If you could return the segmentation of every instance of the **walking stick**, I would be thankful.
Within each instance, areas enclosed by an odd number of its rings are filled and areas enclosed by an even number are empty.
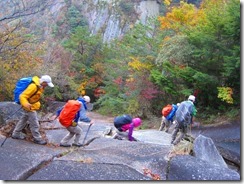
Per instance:
[[[10,114],[5,121],[7,121],[9,119],[20,110],[22,109],[22,105],[20,108],[18,108],[15,112]]]
[[[4,140],[1,145],[1,148],[3,146],[8,137],[10,137],[15,127],[16,126],[13,126],[9,133],[9,136],[6,136]]]
[[[89,131],[92,124],[90,124],[87,131],[83,141],[82,144],[84,146],[85,141],[87,137]]]

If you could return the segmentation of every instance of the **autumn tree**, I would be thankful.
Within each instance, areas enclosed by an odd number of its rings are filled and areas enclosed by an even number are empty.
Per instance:
[[[201,9],[204,13],[203,19],[200,24],[194,27],[188,35],[191,43],[194,44],[195,48],[193,54],[194,59],[197,64],[195,68],[211,76],[215,77],[218,82],[213,87],[211,91],[205,89],[205,101],[213,106],[217,106],[221,105],[223,110],[224,104],[215,99],[220,91],[218,91],[219,87],[223,87],[232,88],[233,92],[233,95],[231,90],[229,95],[236,100],[232,102],[240,105],[240,90],[240,42],[240,5],[239,1],[225,1],[219,0],[215,1],[207,0],[202,3]],[[226,101],[229,105],[231,101],[230,101]]]
[[[200,91],[200,95],[197,97],[199,106],[206,108],[211,107],[223,109],[223,106],[227,106],[220,101],[227,98],[223,98],[223,89],[218,87],[231,87],[226,82],[232,79],[237,88],[239,80],[239,74],[238,70],[240,69],[239,60],[239,32],[238,32],[240,26],[239,21],[239,3],[237,2],[224,1],[220,0],[205,0],[201,5],[199,9],[182,1],[179,7],[173,7],[164,17],[160,17],[159,19],[162,31],[172,32],[163,41],[162,48],[156,62],[161,68],[162,73],[165,77],[159,77],[154,73],[155,82],[164,81],[170,79],[178,84],[177,91],[186,96],[192,93],[196,90]],[[232,90],[224,90],[229,92],[228,97],[238,95],[238,89],[234,95]],[[236,25],[233,28],[233,30],[230,25]],[[232,100],[226,100],[227,104]],[[228,75],[232,72],[232,76]],[[218,95],[221,91],[222,95]],[[234,28],[237,32],[234,33]]]
[[[99,86],[101,82],[102,84],[103,70],[103,46],[102,41],[99,35],[91,35],[87,27],[77,27],[74,32],[69,39],[65,40],[63,43],[64,48],[72,54],[72,59],[69,76],[72,76],[76,85],[76,90],[77,94],[82,95],[93,95],[93,90]]]
[[[106,56],[104,84],[105,84],[104,88],[106,92],[102,97],[100,97],[97,103],[100,107],[99,112],[109,112],[112,114],[131,113],[142,117],[146,117],[151,113],[151,110],[156,103],[152,103],[158,98],[160,98],[160,92],[155,84],[150,81],[150,71],[155,66],[153,62],[156,57],[159,50],[159,44],[162,36],[158,30],[157,24],[154,21],[156,20],[150,20],[152,21],[150,25],[137,24],[122,38],[120,38],[110,43],[108,47],[109,52],[106,52]],[[160,103],[160,99],[156,101]]]
[[[3,95],[1,100],[12,100],[13,91],[15,84],[19,78],[27,76],[37,75],[39,74],[38,70],[42,64],[42,58],[38,57],[39,53],[43,51],[43,45],[35,44],[31,35],[26,34],[24,29],[17,31],[12,32],[10,28],[9,32],[3,32],[7,34],[0,34],[1,38],[0,41],[5,44],[1,50],[0,57],[0,61],[1,69],[0,67],[1,83],[1,94]]]
[[[23,26],[24,21],[26,24],[27,17],[35,14],[39,12],[43,11],[50,5],[50,1],[39,1],[33,0],[28,2],[24,1],[7,0],[7,1],[0,1],[1,8],[0,13],[0,44],[1,42],[0,51],[0,61],[1,69],[0,67],[1,83],[1,95],[0,100],[12,100],[14,86],[17,80],[21,77],[33,75],[39,75],[38,70],[42,63],[42,59],[38,56],[43,53],[44,44],[38,41],[37,37],[31,34],[31,30]]]

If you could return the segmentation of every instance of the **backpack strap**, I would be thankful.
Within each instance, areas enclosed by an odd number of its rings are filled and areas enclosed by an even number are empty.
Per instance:
[[[32,94],[28,99],[32,98],[38,91],[40,89],[39,86],[35,84],[33,81],[31,83],[34,83],[35,85],[36,85],[36,90],[35,93]],[[37,101],[32,103],[32,104],[36,103]],[[39,101],[39,100],[38,101]]]

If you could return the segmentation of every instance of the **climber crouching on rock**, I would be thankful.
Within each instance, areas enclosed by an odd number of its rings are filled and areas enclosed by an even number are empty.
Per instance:
[[[115,117],[114,121],[114,125],[117,129],[115,134],[114,134],[112,138],[116,139],[120,139],[124,138],[130,141],[137,141],[137,139],[132,136],[134,128],[137,127],[139,127],[141,124],[141,119],[139,118],[133,118],[129,115],[121,115],[123,116],[119,116]]]

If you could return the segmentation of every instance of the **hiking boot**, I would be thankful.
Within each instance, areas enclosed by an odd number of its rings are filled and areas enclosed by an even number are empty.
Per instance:
[[[42,145],[46,145],[47,143],[47,141],[41,139],[39,140],[34,139],[34,143]]]
[[[70,144],[66,144],[60,143],[60,147],[71,147],[71,145]]]
[[[80,143],[73,143],[72,146],[80,147],[84,145]]]
[[[12,135],[13,140],[14,139],[17,139],[24,140],[26,137],[22,134],[18,134],[20,135]]]

